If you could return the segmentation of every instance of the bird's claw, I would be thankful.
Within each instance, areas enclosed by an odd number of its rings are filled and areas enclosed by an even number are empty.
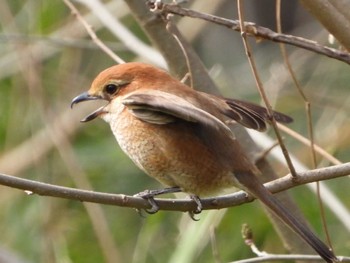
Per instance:
[[[145,190],[143,191],[138,193],[133,196],[138,197],[140,197],[148,201],[148,202],[151,206],[152,207],[148,209],[144,209],[146,213],[150,214],[154,214],[158,212],[159,210],[159,206],[154,199],[154,195],[155,196],[158,194],[154,192],[158,191],[156,190]]]
[[[156,202],[153,197],[148,197],[147,200],[151,206],[151,208],[147,209],[145,209],[146,213],[150,214],[154,214],[158,212],[159,210],[159,206]]]
[[[177,187],[172,187],[168,188],[152,190],[145,190],[134,195],[136,197],[140,197],[148,201],[149,205],[150,204],[151,208],[144,210],[149,214],[154,214],[158,212],[160,208],[156,201],[155,201],[154,197],[158,195],[170,193],[181,192],[181,188]],[[203,206],[200,199],[197,195],[190,195],[190,199],[194,201],[195,202],[197,206],[195,210],[189,212],[191,219],[195,221],[199,221],[199,219],[195,218],[195,215],[199,214],[202,212]]]
[[[197,221],[198,221],[200,220],[196,218],[195,215],[200,214],[202,212],[203,206],[200,199],[197,195],[190,195],[190,198],[195,202],[197,206],[195,210],[189,212],[189,214],[192,220]]]
[[[151,206],[151,208],[144,210],[149,214],[154,214],[158,212],[159,210],[159,206],[154,199],[155,196],[163,194],[178,192],[179,192],[182,190],[178,187],[172,187],[168,188],[152,190],[145,190],[134,195],[136,197],[140,197],[148,201],[148,202]]]

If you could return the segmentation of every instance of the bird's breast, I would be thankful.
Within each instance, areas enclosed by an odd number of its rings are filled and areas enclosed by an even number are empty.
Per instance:
[[[172,123],[161,125],[148,123],[139,119],[132,115],[128,108],[125,107],[116,114],[113,115],[116,117],[111,119],[110,123],[113,133],[122,149],[133,161],[142,170],[162,183],[168,186],[179,186],[186,192],[201,195],[206,195],[217,192],[222,189],[234,185],[234,181],[232,172],[220,166],[217,156],[206,146],[196,134],[192,124],[180,120]]]

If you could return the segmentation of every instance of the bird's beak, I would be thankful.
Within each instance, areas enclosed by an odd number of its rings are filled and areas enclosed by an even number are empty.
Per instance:
[[[74,105],[84,101],[91,100],[95,100],[102,99],[101,97],[97,96],[90,95],[88,92],[85,92],[77,96],[72,100],[71,104],[71,108],[73,108]]]
[[[103,100],[104,98],[97,96],[90,95],[88,92],[84,92],[73,99],[71,103],[71,107],[72,109],[74,105],[84,101],[93,100]],[[80,121],[82,122],[86,122],[90,121],[94,119],[102,114],[106,113],[106,111],[104,111],[104,107],[100,107],[100,108],[90,114]]]

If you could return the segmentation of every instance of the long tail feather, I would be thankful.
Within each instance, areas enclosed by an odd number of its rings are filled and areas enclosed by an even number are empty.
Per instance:
[[[251,194],[258,199],[272,211],[287,225],[294,231],[314,249],[326,262],[338,262],[338,260],[331,250],[326,244],[322,241],[305,225],[299,222],[299,220],[288,211],[259,181],[256,176],[249,173],[236,173],[235,176],[241,185]]]

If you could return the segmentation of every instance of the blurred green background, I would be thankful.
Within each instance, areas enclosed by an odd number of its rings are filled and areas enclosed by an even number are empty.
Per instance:
[[[1,0],[0,8],[0,172],[20,177],[66,186],[115,193],[133,194],[143,190],[159,188],[159,184],[139,171],[118,147],[107,125],[101,119],[84,125],[78,121],[96,108],[97,104],[79,105],[70,110],[71,99],[86,90],[98,72],[116,63],[96,46],[64,3],[59,0]],[[245,246],[240,234],[241,225],[246,222],[252,227],[259,249],[274,253],[286,252],[258,202],[225,210],[205,212],[198,216],[201,220],[195,223],[185,214],[178,212],[160,212],[154,215],[140,216],[134,209],[86,204],[75,201],[26,194],[16,189],[0,186],[0,254],[8,259],[2,262],[219,262],[225,262],[254,256],[249,248]],[[292,47],[287,47],[293,67],[305,93],[311,103],[316,142],[345,163],[350,157],[349,93],[350,73],[349,66],[341,62]],[[224,96],[260,102],[244,52],[239,34],[224,28],[184,17],[180,23],[180,30],[196,49]],[[252,41],[259,72],[275,108],[293,117],[295,122],[289,126],[307,137],[305,106],[284,66],[278,44],[265,41]],[[287,33],[305,37],[329,45],[327,32],[295,1],[283,1],[283,28]],[[97,33],[100,39],[126,61],[138,60],[160,65],[162,61],[152,61],[136,54],[105,27],[86,6],[76,4]],[[319,210],[315,196],[304,186],[290,191],[307,218],[318,233],[322,233]],[[246,0],[247,20],[274,29],[274,1]],[[148,41],[123,1],[104,1],[106,9],[138,38],[148,45]],[[345,254],[350,250],[349,232],[330,211],[325,210],[336,253]],[[346,207],[350,206],[348,177],[326,182]],[[287,148],[308,167],[312,167],[309,149],[286,135]],[[237,19],[236,1],[217,1],[212,13],[233,19]],[[275,169],[281,176],[287,173],[287,169],[276,163]],[[208,6],[189,1],[197,4],[196,9],[207,11]],[[320,157],[318,161],[320,167],[330,164]]]

